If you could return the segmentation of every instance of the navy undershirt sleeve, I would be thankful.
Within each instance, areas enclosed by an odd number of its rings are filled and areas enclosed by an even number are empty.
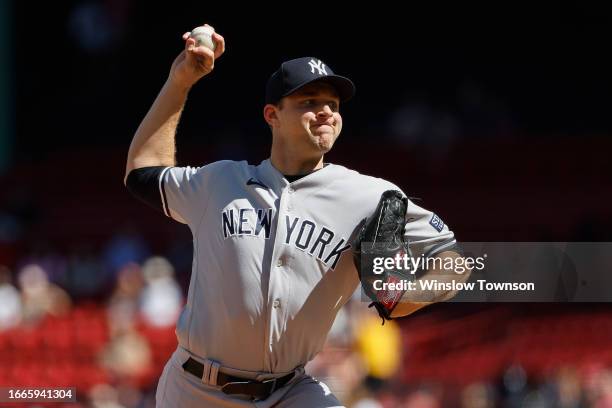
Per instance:
[[[126,186],[128,190],[132,195],[154,208],[163,212],[163,202],[162,198],[163,190],[163,182],[161,186],[160,183],[159,178],[162,172],[167,166],[153,166],[134,169],[129,174],[126,181]]]

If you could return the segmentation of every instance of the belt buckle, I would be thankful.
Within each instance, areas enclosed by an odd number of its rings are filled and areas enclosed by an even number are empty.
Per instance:
[[[262,401],[268,398],[277,388],[277,378],[273,378],[268,380],[260,381],[252,380],[248,381],[234,382],[228,382],[221,387],[221,391],[226,394],[229,395],[240,393],[232,389],[232,387],[244,385],[244,386],[248,386],[250,384],[263,384],[267,386],[268,384],[272,383],[271,390],[265,394],[267,395],[252,395],[251,400],[254,401]]]
[[[251,383],[250,381],[240,381],[236,382],[228,382],[219,388],[222,392],[228,395],[236,394],[236,392],[232,392],[231,389],[234,386],[247,385]]]
[[[240,385],[244,385],[249,384],[252,382],[250,381],[237,381],[233,382],[228,382],[226,383],[222,386],[220,388],[224,393],[229,394],[229,391],[226,391],[225,388],[227,386],[232,387],[230,386]]]

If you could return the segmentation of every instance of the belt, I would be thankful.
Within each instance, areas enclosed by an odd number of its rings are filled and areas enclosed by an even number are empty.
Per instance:
[[[262,381],[251,380],[226,374],[218,371],[216,384],[221,387],[221,391],[229,395],[241,394],[242,395],[250,395],[255,400],[263,400],[270,396],[274,391],[284,386],[294,377],[295,373],[293,372],[279,378],[274,378]],[[184,370],[197,377],[202,379],[204,372],[204,365],[190,357],[182,366]]]

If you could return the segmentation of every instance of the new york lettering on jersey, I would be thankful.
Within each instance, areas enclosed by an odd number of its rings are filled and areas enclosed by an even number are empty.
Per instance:
[[[346,239],[339,236],[330,229],[322,226],[318,226],[315,221],[285,215],[286,234],[284,243],[293,245],[300,250],[305,252],[321,261],[333,269],[335,269],[342,253],[350,249],[351,246]]]
[[[266,239],[270,239],[271,225],[273,214],[273,208],[256,208],[247,207],[235,209],[231,208],[227,209],[222,212],[222,225],[223,235],[226,239],[231,236],[243,235],[262,236]]]
[[[298,216],[285,215],[285,221],[286,231],[284,243],[292,246],[316,258],[334,270],[342,253],[350,249],[351,245],[347,242],[346,238],[341,237],[331,229],[323,226],[318,226],[314,220],[304,219]],[[246,235],[270,239],[271,224],[275,214],[273,208],[255,208],[249,207],[241,208],[226,208],[222,213],[222,229],[224,238]]]

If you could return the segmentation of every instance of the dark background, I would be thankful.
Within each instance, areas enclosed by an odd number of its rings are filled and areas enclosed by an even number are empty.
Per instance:
[[[190,94],[177,137],[179,164],[196,165],[218,159],[265,160],[271,137],[261,116],[265,81],[284,59],[314,54],[357,83],[357,97],[341,108],[345,124],[341,139],[327,159],[396,182],[410,195],[424,199],[421,204],[438,212],[463,241],[607,240],[610,236],[610,120],[611,62],[608,56],[612,18],[604,9],[587,5],[549,6],[539,8],[450,8],[440,5],[421,7],[378,4],[358,7],[327,4],[288,4],[208,6],[197,2],[179,4],[113,0],[31,5],[25,2],[13,2],[10,85],[14,102],[12,131],[6,136],[11,153],[1,182],[5,187],[0,203],[9,213],[26,212],[22,231],[26,248],[36,239],[59,237],[57,244],[82,242],[82,232],[99,244],[112,232],[103,226],[125,225],[151,231],[180,229],[129,198],[121,183],[125,156],[133,133],[164,82],[171,62],[182,46],[181,34],[206,21],[226,37],[227,51],[212,74],[196,85]],[[157,233],[147,236],[163,250],[175,240]],[[38,227],[51,217],[56,217],[52,226]],[[64,213],[52,214],[61,203]]]
[[[573,136],[586,133],[604,133],[609,130],[610,61],[608,55],[612,19],[606,10],[587,6],[551,6],[545,9],[451,9],[444,7],[425,9],[384,5],[359,9],[353,6],[343,9],[329,5],[297,8],[297,5],[236,6],[217,11],[197,2],[178,4],[112,0],[37,5],[35,14],[28,3],[15,2],[14,43],[18,134],[40,135],[42,126],[55,137],[46,139],[51,147],[73,147],[94,142],[109,145],[124,145],[163,81],[174,57],[181,47],[181,34],[206,20],[225,36],[228,50],[214,74],[196,88],[185,119],[185,140],[203,142],[201,134],[229,128],[231,120],[251,138],[268,134],[259,114],[266,78],[285,59],[306,55],[317,55],[338,71],[350,76],[358,84],[359,96],[345,112],[351,135],[367,132],[385,133],[384,123],[391,110],[410,97],[460,116],[465,107],[466,87],[477,88],[493,110],[502,110],[509,129],[525,136]],[[29,138],[18,138],[19,151],[30,152],[34,150]],[[473,130],[468,126],[461,135],[472,138]]]

